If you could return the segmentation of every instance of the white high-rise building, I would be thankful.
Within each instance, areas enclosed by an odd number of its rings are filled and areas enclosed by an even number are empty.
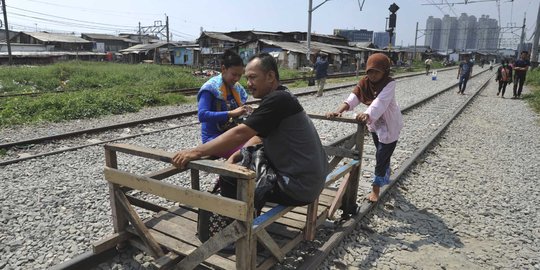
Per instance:
[[[434,18],[433,16],[429,16],[426,22],[425,36],[425,40],[424,44],[431,47],[432,49],[436,50],[440,49],[440,36],[442,20],[439,18]]]

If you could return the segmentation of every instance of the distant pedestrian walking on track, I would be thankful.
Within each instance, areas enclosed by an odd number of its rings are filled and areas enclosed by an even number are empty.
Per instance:
[[[425,61],[425,65],[426,75],[428,75],[430,71],[432,63],[432,59],[431,58],[427,58]]]
[[[458,94],[462,94],[463,95],[466,88],[467,83],[472,73],[473,68],[473,64],[470,60],[470,56],[468,55],[464,55],[464,60],[460,63],[458,71],[457,80],[458,78],[459,82],[458,88],[459,86]]]
[[[221,74],[213,77],[206,82],[200,89],[197,96],[198,104],[198,117],[201,124],[201,130],[202,142],[205,143],[217,137],[229,129],[235,126],[233,119],[245,114],[252,109],[248,106],[244,105],[248,97],[246,90],[238,83],[244,71],[244,66],[243,61],[238,54],[232,51],[225,51],[221,60]],[[217,155],[221,157],[227,158],[233,153],[241,147]]]
[[[316,73],[316,77],[315,78],[317,82],[318,90],[317,96],[319,97],[323,95],[324,86],[326,81],[329,64],[327,60],[327,56],[324,54],[322,54],[315,64],[314,67]]]
[[[497,69],[496,74],[496,78],[495,80],[499,83],[497,95],[501,94],[501,98],[504,98],[504,96],[507,84],[512,83],[512,69],[508,64],[507,60],[503,60],[501,66]],[[502,89],[502,94],[501,92]]]
[[[523,88],[524,83],[526,78],[526,74],[528,69],[530,65],[530,62],[528,58],[528,52],[526,51],[522,51],[520,55],[520,60],[519,58],[516,62],[515,60],[513,71],[514,69],[514,79],[513,94],[513,98],[521,98],[521,95]]]
[[[347,99],[340,105],[336,111],[327,113],[326,116],[330,118],[341,116],[344,111],[349,111],[353,109],[361,102],[369,107],[364,112],[357,115],[356,120],[367,123],[368,129],[371,133],[376,149],[376,159],[375,174],[372,184],[372,191],[367,198],[370,201],[374,202],[378,200],[380,191],[380,187],[390,183],[390,160],[396,146],[403,125],[403,121],[401,113],[395,97],[395,91],[396,83],[393,78],[389,77],[391,63],[389,58],[385,55],[381,53],[377,53],[370,56],[367,61],[366,70],[367,75],[363,77],[355,87]]]

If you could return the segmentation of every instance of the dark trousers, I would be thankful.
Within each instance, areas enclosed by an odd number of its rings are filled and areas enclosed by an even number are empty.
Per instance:
[[[390,166],[390,160],[393,153],[397,145],[397,141],[393,142],[389,144],[386,144],[379,142],[379,139],[376,133],[372,132],[372,137],[374,144],[376,148],[376,158],[375,175],[378,176],[384,177],[386,173],[386,169]]]
[[[521,96],[522,91],[526,76],[526,73],[517,73],[516,71],[514,78],[513,95],[516,96]]]
[[[301,206],[309,204],[309,202],[302,202],[297,200],[286,194],[280,189],[278,184],[276,184],[271,191],[267,192],[264,196],[263,202],[272,202],[283,205],[290,206]],[[221,195],[225,197],[236,199],[237,197],[237,182],[238,180],[229,178],[221,178],[220,181]],[[261,208],[262,210],[262,206],[256,206],[256,208]],[[260,209],[256,210],[260,212]],[[241,181],[247,181],[245,180],[240,180]]]
[[[464,93],[469,77],[468,75],[462,75],[460,76],[459,85],[459,92]]]
[[[498,93],[501,93],[501,89],[502,91],[502,95],[500,96],[504,96],[505,92],[508,82],[499,81]]]

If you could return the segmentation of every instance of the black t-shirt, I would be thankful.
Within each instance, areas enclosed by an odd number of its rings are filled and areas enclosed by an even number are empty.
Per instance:
[[[278,89],[270,93],[262,99],[260,106],[254,110],[252,114],[243,123],[257,131],[259,137],[267,137],[270,132],[277,129],[283,119],[304,110],[296,98],[284,86],[280,86]]]
[[[265,149],[265,154],[280,176],[278,184],[285,193],[299,201],[306,202],[312,202],[317,198],[323,188],[328,170],[328,160],[317,132],[312,122],[295,96],[288,91],[283,86],[264,97],[259,107],[245,120],[244,124],[255,130],[262,139]]]

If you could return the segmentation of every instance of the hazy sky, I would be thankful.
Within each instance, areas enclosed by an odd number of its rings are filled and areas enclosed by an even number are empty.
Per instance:
[[[307,31],[308,19],[308,0],[276,0],[272,1],[250,0],[161,0],[157,1],[127,0],[93,0],[80,1],[58,0],[6,0],[9,27],[14,30],[23,31],[61,31],[81,33],[108,33],[113,34],[129,32],[135,32],[140,21],[142,26],[150,26],[160,19],[165,25],[165,14],[169,16],[170,27],[174,40],[194,40],[199,36],[201,27],[205,30],[225,32],[239,30],[284,31]],[[454,16],[464,13],[478,17],[485,15],[498,20],[497,6],[495,1],[483,0],[469,0],[469,4],[454,4],[451,10],[448,6],[424,5],[431,3],[463,3],[465,0],[366,0],[361,11],[359,6],[362,0],[330,0],[313,12],[312,25],[312,33],[332,34],[334,29],[365,29],[384,32],[386,18],[389,14],[388,7],[395,2],[400,8],[397,14],[396,44],[405,46],[414,44],[416,22],[419,22],[419,29],[424,29],[427,17],[431,15],[441,18],[446,14]],[[521,27],[526,12],[527,40],[534,31],[540,0],[500,0],[501,27],[507,26],[511,23]],[[419,46],[425,42],[420,31],[418,41]],[[314,8],[324,0],[313,0]],[[519,35],[521,30],[513,30]]]

